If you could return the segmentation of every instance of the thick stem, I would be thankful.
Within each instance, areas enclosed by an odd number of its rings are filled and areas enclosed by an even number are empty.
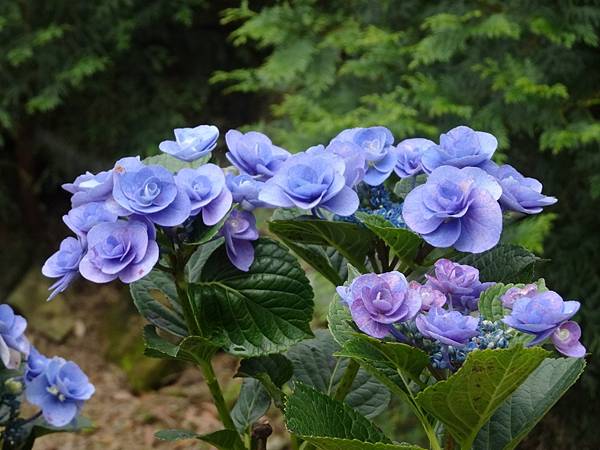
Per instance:
[[[171,256],[171,264],[173,268],[176,288],[179,299],[183,310],[183,314],[187,325],[189,334],[193,336],[203,336],[201,325],[197,319],[198,315],[193,302],[188,293],[188,283],[185,277],[184,269],[186,264],[175,256]]]
[[[350,358],[348,365],[339,383],[333,398],[339,401],[343,401],[344,399],[350,391],[353,383],[360,367],[358,363]]]
[[[225,428],[237,432],[236,428],[224,399],[220,386],[217,379],[211,361],[204,361],[199,364],[202,371],[215,405],[219,414],[219,416]],[[242,444],[241,439],[240,440],[240,444]]]

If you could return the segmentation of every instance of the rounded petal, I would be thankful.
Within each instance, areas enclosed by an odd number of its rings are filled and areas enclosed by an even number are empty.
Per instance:
[[[141,261],[130,265],[119,273],[118,276],[121,281],[125,283],[131,283],[140,279],[150,272],[158,261],[159,257],[159,249],[158,244],[154,241],[150,241],[148,244],[146,253]]]
[[[276,207],[291,207],[295,206],[293,201],[287,196],[281,187],[276,184],[272,178],[271,180],[267,181],[260,192],[258,197],[260,201]]]
[[[467,213],[460,219],[461,225],[461,235],[454,245],[457,250],[467,252],[476,253],[480,253],[494,247],[499,241],[502,230],[502,212],[500,206],[487,191],[474,190],[472,194],[472,203]]]
[[[350,216],[358,209],[359,203],[359,199],[356,192],[345,184],[340,191],[333,197],[319,206],[321,206],[340,216]]]
[[[426,217],[426,213],[428,212],[423,200],[423,196],[425,192],[425,185],[421,185],[412,190],[406,197],[402,209],[402,214],[404,221],[410,229],[418,233],[430,233],[437,229],[444,220],[435,216]]]
[[[251,241],[232,239],[231,242],[232,245],[227,245],[226,250],[228,257],[233,265],[240,270],[246,272],[248,271],[254,259],[254,247]]]
[[[204,223],[209,226],[217,224],[227,213],[231,207],[232,203],[232,193],[225,187],[217,197],[208,204],[202,208],[202,215]]]
[[[191,204],[187,195],[178,187],[176,197],[168,206],[160,211],[146,215],[150,220],[158,225],[170,227],[180,225],[190,216],[191,210]]]
[[[462,231],[461,222],[459,219],[455,219],[442,223],[437,229],[430,233],[423,235],[423,239],[431,245],[440,248],[445,248],[453,246],[460,236]]]

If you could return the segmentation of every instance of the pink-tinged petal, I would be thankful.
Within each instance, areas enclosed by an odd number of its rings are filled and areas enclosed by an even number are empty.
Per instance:
[[[118,274],[120,280],[125,283],[131,283],[140,279],[150,272],[158,261],[159,257],[159,249],[158,244],[154,241],[149,241],[146,253],[143,259],[138,263],[130,265]]]
[[[364,306],[362,300],[355,300],[350,307],[352,317],[358,328],[365,333],[376,338],[384,338],[390,333],[388,325],[379,323],[374,321]]]
[[[499,241],[502,230],[502,212],[500,206],[487,191],[478,190],[474,190],[472,194],[473,201],[467,213],[461,220],[461,235],[454,245],[457,250],[467,252],[476,253],[480,253],[494,247]]]

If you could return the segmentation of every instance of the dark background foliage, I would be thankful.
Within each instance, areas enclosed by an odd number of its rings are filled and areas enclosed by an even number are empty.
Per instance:
[[[391,128],[397,139],[413,136],[437,137],[439,133],[462,123],[494,133],[500,140],[499,160],[507,159],[526,174],[543,180],[546,193],[559,197],[559,204],[529,226],[531,245],[552,262],[540,266],[540,274],[554,290],[583,303],[580,319],[591,364],[582,380],[528,441],[523,448],[599,448],[597,433],[593,426],[600,418],[600,365],[594,355],[600,350],[600,174],[600,2],[590,0],[542,2],[519,0],[496,1],[340,0],[250,1],[158,0],[151,2],[128,0],[73,1],[7,0],[0,3],[0,235],[2,241],[0,294],[6,297],[30,267],[38,266],[66,232],[59,219],[69,206],[67,196],[58,187],[84,171],[109,168],[116,158],[129,154],[156,154],[158,142],[170,136],[173,127],[212,122],[222,130],[251,125],[268,133],[279,144],[295,151],[327,141],[344,127],[381,124]]]

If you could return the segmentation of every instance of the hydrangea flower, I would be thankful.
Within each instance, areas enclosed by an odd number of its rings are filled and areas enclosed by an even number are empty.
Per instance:
[[[428,313],[418,315],[415,322],[418,329],[421,333],[424,336],[444,344],[456,347],[462,347],[466,345],[470,339],[478,334],[478,330],[479,320],[473,316],[464,315],[457,311],[446,311],[441,308],[434,307],[430,309]]]
[[[401,141],[396,147],[396,157],[397,161],[393,171],[401,178],[406,178],[417,175],[423,172],[423,167],[421,162],[421,158],[425,150],[435,145],[434,141],[422,138],[414,138]]]
[[[102,171],[97,174],[88,172],[77,177],[73,183],[66,183],[62,185],[63,189],[72,194],[71,201],[72,207],[75,208],[89,202],[101,202],[107,200],[111,197],[113,186],[113,171]]]
[[[422,285],[414,280],[409,283],[409,291],[408,295],[417,297],[421,304],[421,311],[429,311],[433,307],[441,307],[446,304],[447,298],[442,292],[428,285]]]
[[[500,205],[506,210],[519,212],[525,214],[536,214],[541,213],[544,207],[555,204],[557,201],[556,197],[546,196],[541,193],[543,186],[539,181],[533,178],[525,177],[510,165],[505,165],[499,166],[490,161],[482,167],[498,181],[502,188],[502,194],[499,200]]]
[[[50,360],[50,359],[38,352],[36,348],[32,346],[30,350],[24,374],[24,380],[26,384],[32,381],[44,372],[46,369]]]
[[[73,421],[81,410],[85,401],[90,399],[94,393],[95,389],[79,366],[73,362],[65,360],[59,357],[54,357],[48,363],[45,371],[26,385],[25,393],[27,400],[41,409],[45,420],[53,426],[60,427],[67,425]]]
[[[344,160],[335,154],[326,151],[320,146],[291,156],[280,168],[274,176],[266,182],[259,194],[259,200],[268,204],[281,207],[296,207],[307,210],[318,208],[323,208],[341,216],[347,216],[353,214],[359,206],[359,201],[357,193],[346,185]]]
[[[423,154],[421,160],[424,169],[428,174],[441,166],[453,166],[459,168],[480,166],[482,164],[490,160],[498,145],[497,139],[490,133],[475,131],[468,127],[464,126],[459,126],[440,136],[440,144],[428,148]]]
[[[42,274],[47,277],[52,278],[59,278],[56,282],[50,286],[51,293],[47,300],[50,300],[60,293],[65,291],[72,281],[78,276],[79,270],[79,265],[85,253],[87,247],[85,238],[81,236],[77,238],[73,237],[68,237],[63,240],[60,245],[59,250],[49,257],[42,267]]]
[[[182,189],[178,187],[172,174],[162,166],[155,165],[147,166],[141,163],[138,157],[128,157],[118,161],[115,166],[113,196],[115,200],[124,210],[121,215],[139,214],[146,217],[151,221],[159,225],[168,227],[180,225],[190,216],[191,208],[190,199]]]
[[[190,200],[191,206],[191,216],[195,216],[201,212],[204,224],[209,225],[213,225],[219,222],[227,213],[231,207],[232,203],[232,195],[225,183],[225,176],[221,168],[213,164],[206,164],[196,169],[186,168],[180,169],[175,178],[177,185],[183,190]]]
[[[372,186],[376,186],[382,184],[389,176],[394,169],[396,162],[396,157],[393,147],[393,136],[389,129],[381,126],[376,126],[367,128],[354,128],[345,130],[339,133],[332,141],[351,142],[359,146],[363,151],[367,163],[366,170],[363,181]]]
[[[159,257],[159,249],[157,244],[154,240],[154,229],[142,221],[132,219],[127,221],[121,220],[114,223],[102,223],[95,226],[88,232],[88,251],[80,262],[79,269],[84,278],[97,283],[105,283],[118,278],[125,283],[131,283],[141,278],[151,271]]]
[[[504,317],[503,322],[516,330],[526,333],[534,335],[534,339],[527,344],[530,346],[535,345],[543,341],[547,338],[562,324],[573,316],[580,309],[580,303],[577,301],[564,301],[555,291],[546,291],[544,292],[537,292],[518,299],[514,302],[511,314]]]
[[[286,159],[290,156],[289,152],[272,144],[271,140],[265,135],[261,133],[252,131],[244,134],[236,130],[229,130],[226,134],[225,138],[229,152],[225,153],[228,160],[243,173],[264,180],[273,176]]]
[[[196,160],[208,154],[216,147],[219,134],[218,128],[211,125],[201,125],[191,128],[180,128],[174,129],[175,141],[165,140],[159,144],[159,149],[164,152],[182,161],[191,162]]]
[[[433,288],[445,294],[450,301],[453,308],[468,311],[472,311],[476,309],[480,294],[494,283],[482,283],[479,279],[479,270],[474,267],[467,265],[462,265],[446,259],[440,259],[435,262],[433,275],[426,274],[427,284]]]
[[[105,202],[89,202],[81,205],[70,210],[67,215],[62,216],[64,223],[74,232],[78,235],[84,237],[91,228],[98,223],[107,222],[115,222],[118,218],[118,214],[110,209]]]
[[[366,168],[366,163],[365,154],[359,146],[353,142],[345,141],[339,141],[333,140],[325,149],[339,156],[344,160],[345,166],[345,170],[344,174],[347,186],[354,187],[364,179]]]
[[[581,330],[578,324],[573,321],[568,321],[563,323],[557,328],[554,331],[551,336],[551,340],[558,351],[563,354],[569,357],[581,358],[585,356],[586,350],[584,346],[579,342],[581,335]]]
[[[251,212],[234,209],[229,216],[224,225],[221,234],[225,237],[226,249],[227,254],[232,264],[240,270],[244,271],[248,271],[254,259],[254,247],[251,241],[258,240],[259,234],[256,225],[256,220],[254,216]]]
[[[517,286],[509,288],[500,298],[502,302],[503,307],[508,309],[512,309],[514,303],[517,299],[531,295],[537,293],[538,288],[536,284],[528,284],[520,288]]]
[[[229,173],[226,176],[226,185],[231,192],[233,197],[233,201],[239,204],[243,209],[251,211],[252,210],[259,207],[265,207],[266,205],[258,199],[259,193],[265,183],[245,174],[236,175]]]
[[[470,167],[460,169],[449,166],[440,166],[429,175],[426,183],[415,188],[406,196],[403,207],[403,217],[409,228],[422,235],[425,241],[436,247],[454,247],[459,251],[479,253],[494,247],[499,241],[502,229],[502,211],[497,201],[503,192],[500,186],[490,175],[478,168]]]
[[[362,275],[354,279],[348,287],[338,287],[337,291],[340,296],[349,306],[353,320],[360,330],[373,337],[382,338],[389,334],[393,324],[413,319],[421,307],[421,301],[419,297],[409,295],[407,279],[400,272],[395,271],[381,274],[370,274]]]
[[[15,314],[12,308],[7,304],[0,304],[0,359],[6,368],[11,369],[15,369],[19,367],[22,355],[27,356],[30,350],[30,344],[24,333],[27,326],[27,322],[24,317]]]

